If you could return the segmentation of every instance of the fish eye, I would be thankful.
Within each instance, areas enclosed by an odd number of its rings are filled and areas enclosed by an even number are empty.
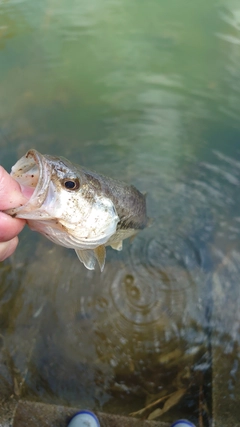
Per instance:
[[[68,190],[77,190],[80,186],[79,180],[77,179],[65,179],[63,182],[64,187]]]

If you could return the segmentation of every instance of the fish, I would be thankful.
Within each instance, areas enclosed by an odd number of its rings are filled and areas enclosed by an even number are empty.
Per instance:
[[[12,168],[10,175],[19,183],[25,194],[29,195],[28,201],[21,206],[4,211],[13,217],[25,219],[30,229],[39,232],[55,243],[64,247],[74,249],[79,259],[87,269],[94,270],[97,262],[102,273],[104,268],[106,255],[106,245],[118,251],[122,250],[123,242],[126,238],[133,237],[138,232],[146,227],[148,223],[146,204],[146,197],[132,185],[104,176],[81,166],[75,164],[62,157],[57,157],[49,155],[43,155],[34,149],[30,149]]]

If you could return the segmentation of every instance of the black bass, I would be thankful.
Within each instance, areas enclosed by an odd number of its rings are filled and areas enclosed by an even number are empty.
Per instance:
[[[90,270],[94,269],[97,260],[101,270],[103,271],[106,253],[105,246],[110,245],[113,249],[122,250],[122,240],[134,235],[140,230],[146,227],[148,221],[147,217],[145,196],[134,187],[88,170],[83,167],[73,164],[64,158],[41,154],[32,148],[12,168],[11,176],[29,193],[30,198],[25,205],[5,211],[15,217],[25,219],[31,229],[39,232],[55,243],[75,250],[81,262]]]

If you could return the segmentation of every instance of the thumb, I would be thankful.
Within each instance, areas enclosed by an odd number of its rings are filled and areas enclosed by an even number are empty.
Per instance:
[[[12,178],[2,166],[0,166],[0,210],[4,210],[20,206],[26,203],[27,202],[27,198],[22,194],[20,184]]]

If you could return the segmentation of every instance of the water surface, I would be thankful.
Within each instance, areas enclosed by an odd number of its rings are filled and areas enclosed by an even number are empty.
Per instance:
[[[133,184],[147,194],[149,216],[153,218],[153,226],[140,233],[132,243],[126,241],[122,254],[108,249],[106,268],[102,274],[85,270],[72,251],[57,247],[25,228],[16,254],[0,266],[1,283],[0,324],[2,343],[1,362],[2,394],[8,398],[14,385],[14,394],[26,399],[81,406],[124,414],[139,410],[161,397],[184,389],[183,398],[160,418],[167,421],[186,417],[196,423],[210,426],[212,417],[223,421],[225,412],[218,415],[221,401],[236,404],[238,392],[239,336],[239,236],[240,128],[239,123],[240,101],[240,9],[237,1],[204,1],[191,3],[187,1],[67,0],[9,0],[0,4],[0,161],[7,169],[32,146],[43,153],[56,154],[105,174]],[[143,415],[148,416],[157,405]]]

